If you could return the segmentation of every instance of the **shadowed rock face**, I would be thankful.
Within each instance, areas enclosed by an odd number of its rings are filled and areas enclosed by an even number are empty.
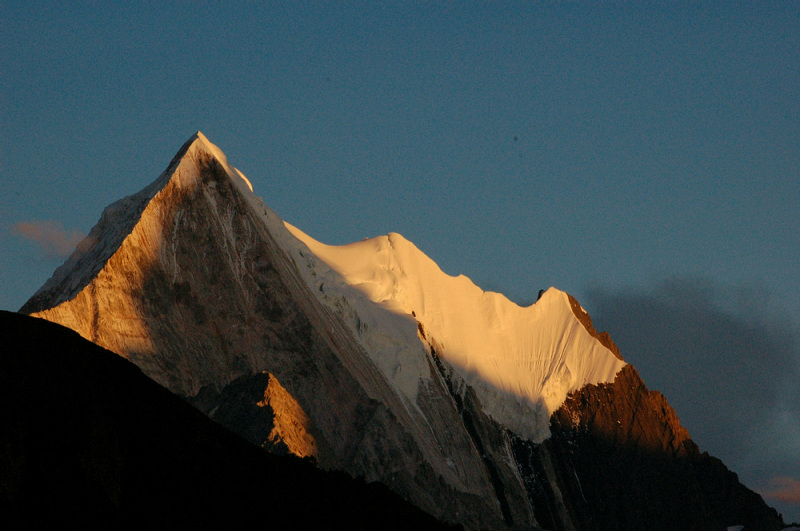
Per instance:
[[[526,466],[539,479],[529,482],[529,492],[537,499],[536,516],[542,526],[554,529],[668,529],[725,530],[728,526],[743,525],[749,530],[778,530],[782,523],[776,511],[765,504],[762,498],[739,483],[738,478],[717,459],[699,451],[687,432],[680,424],[674,411],[660,393],[648,391],[635,369],[628,364],[618,375],[613,384],[590,385],[573,394],[551,418],[552,437],[540,445],[530,445],[520,441],[515,445],[515,455],[527,457]]]

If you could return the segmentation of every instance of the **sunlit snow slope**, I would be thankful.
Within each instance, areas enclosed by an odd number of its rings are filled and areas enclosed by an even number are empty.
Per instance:
[[[330,246],[320,243],[293,226],[285,225],[303,245],[285,243],[293,252],[307,281],[319,299],[344,317],[368,352],[390,380],[413,402],[419,377],[427,373],[423,341],[454,367],[464,382],[475,389],[485,411],[498,421],[519,434],[538,441],[548,436],[548,418],[564,401],[568,393],[590,383],[613,382],[616,373],[626,364],[588,333],[572,312],[567,294],[551,287],[536,304],[523,308],[497,293],[483,291],[463,275],[453,277],[446,274],[429,258],[401,235],[394,233],[342,246]]]
[[[229,173],[243,178],[249,187],[238,187],[257,212],[266,212],[262,219],[287,253],[294,258],[302,275],[317,298],[343,318],[372,359],[410,404],[415,404],[419,378],[430,378],[427,349],[434,348],[437,355],[449,362],[466,384],[475,389],[486,413],[516,433],[538,442],[549,436],[549,415],[560,407],[569,393],[589,384],[611,382],[625,364],[588,332],[573,313],[566,293],[551,287],[534,305],[522,308],[499,293],[483,291],[464,275],[453,277],[446,274],[411,242],[396,232],[342,246],[330,246],[317,241],[289,223],[280,224],[279,220],[252,191],[250,184],[238,170],[229,167]],[[217,157],[224,157],[212,143]]]

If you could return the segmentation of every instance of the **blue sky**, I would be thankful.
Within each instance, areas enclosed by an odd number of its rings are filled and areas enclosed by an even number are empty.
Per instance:
[[[729,383],[782,389],[776,398],[745,416],[731,389],[721,387],[714,399],[727,406],[743,433],[696,437],[702,448],[719,455],[753,487],[764,491],[781,470],[800,481],[800,419],[789,396],[800,375],[798,340],[800,301],[800,3],[794,2],[599,5],[576,2],[472,2],[343,4],[290,2],[261,4],[228,2],[218,5],[183,2],[132,6],[11,2],[0,10],[0,85],[2,132],[0,172],[0,309],[17,310],[63,260],[64,248],[92,227],[106,205],[154,180],[188,136],[201,129],[253,183],[255,191],[285,219],[323,242],[337,244],[395,231],[409,238],[450,274],[464,273],[483,288],[503,292],[517,302],[532,303],[539,289],[553,285],[576,295],[640,370],[649,386],[665,392],[692,433],[709,431],[691,410],[709,383],[675,383],[674,364],[659,364],[670,352],[650,353],[639,330],[669,334],[659,322],[725,322],[711,329],[721,336],[703,353],[672,338],[651,340],[684,349],[678,357],[713,379],[720,364],[742,376]],[[716,346],[745,328],[772,346],[756,350],[740,342],[720,353]],[[771,442],[740,441],[760,421]],[[631,307],[649,309],[650,321],[632,327]],[[756,464],[759,445],[779,448],[769,463]],[[784,515],[800,522],[800,505],[783,504]],[[763,359],[762,368],[741,362],[742,358]]]

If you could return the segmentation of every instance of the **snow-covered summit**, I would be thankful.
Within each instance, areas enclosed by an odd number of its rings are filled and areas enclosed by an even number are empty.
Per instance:
[[[36,312],[47,305],[54,306],[75,297],[97,274],[130,235],[152,201],[171,182],[182,188],[194,186],[198,174],[195,169],[197,160],[204,157],[217,160],[236,184],[244,191],[245,185],[252,194],[250,182],[237,170],[229,164],[223,152],[198,131],[185,142],[159,177],[139,192],[122,198],[105,208],[100,219],[84,240],[79,243],[73,252],[48,280],[20,310],[24,313]]]
[[[226,155],[199,131],[186,141],[162,175],[146,188],[109,206],[86,240],[22,310],[30,313],[70,300],[95,278],[127,239],[142,257],[143,265],[154,260],[169,262],[173,280],[178,280],[178,266],[169,259],[179,242],[171,241],[183,218],[172,206],[188,197],[204,197],[211,217],[221,216],[219,226],[231,225],[222,219],[236,214],[198,180],[206,167],[214,166],[231,181],[250,208],[252,217],[291,257],[312,294],[348,325],[353,335],[409,407],[415,407],[419,385],[432,378],[430,359],[434,354],[456,372],[458,382],[474,389],[486,413],[516,432],[536,441],[547,437],[549,415],[561,405],[569,393],[585,385],[612,381],[624,364],[586,330],[572,312],[567,294],[550,288],[536,304],[522,308],[498,293],[483,291],[465,276],[449,277],[410,241],[395,233],[341,246],[324,245],[282,220],[257,197],[249,180],[228,162]],[[239,235],[226,231],[232,250]],[[240,273],[248,269],[247,264],[239,264]],[[240,253],[234,262],[246,260]]]
[[[464,275],[451,276],[398,232],[340,246],[324,245],[290,224],[284,222],[265,206],[243,174],[228,164],[224,154],[199,132],[196,137],[223,163],[232,179],[246,182],[250,192],[241,191],[278,242],[295,261],[302,276],[316,297],[344,320],[369,355],[400,394],[414,404],[420,382],[430,378],[429,350],[450,364],[464,383],[476,390],[486,413],[514,431],[535,441],[547,437],[550,414],[561,406],[568,394],[588,384],[611,382],[625,363],[589,333],[573,313],[567,294],[552,287],[536,304],[523,308],[499,293],[483,291]]]
[[[247,183],[249,190],[239,188],[274,238],[294,260],[302,277],[316,297],[343,319],[374,362],[409,404],[415,404],[419,384],[430,378],[429,350],[450,364],[464,383],[476,390],[486,412],[517,433],[536,441],[548,437],[548,416],[562,404],[569,393],[589,384],[611,382],[625,364],[586,330],[573,313],[567,294],[551,287],[537,303],[524,309],[498,293],[484,291],[464,275],[450,276],[406,238],[396,232],[342,246],[324,245],[275,215],[252,190],[245,176],[230,165],[221,151],[198,132],[198,137],[224,165],[233,180]]]
[[[216,145],[210,142],[202,132],[197,131],[189,141],[189,150],[195,149],[200,150],[205,150],[220,162],[224,167],[231,178],[240,186],[242,181],[252,193],[253,187],[249,180],[237,169],[228,162],[227,157]]]

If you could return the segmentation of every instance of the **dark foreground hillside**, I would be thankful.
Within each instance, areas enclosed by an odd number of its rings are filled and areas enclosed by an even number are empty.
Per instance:
[[[0,312],[0,520],[0,527],[38,528],[50,524],[74,524],[82,528],[235,528],[253,524],[270,528],[373,528],[422,529],[445,527],[378,484],[366,484],[341,473],[323,472],[300,458],[274,456],[240,439],[144,376],[134,365],[57,324],[8,312]]]

